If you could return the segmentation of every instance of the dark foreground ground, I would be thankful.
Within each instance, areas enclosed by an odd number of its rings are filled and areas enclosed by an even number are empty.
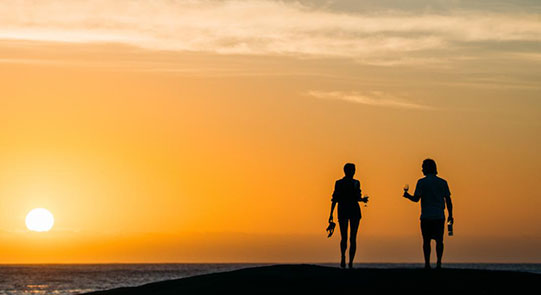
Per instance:
[[[225,294],[330,294],[447,294],[541,294],[541,275],[529,273],[496,271],[449,269],[426,271],[422,269],[366,269],[342,270],[337,268],[308,265],[276,265],[270,266],[250,268],[227,272],[196,276],[182,279],[158,282],[137,287],[121,288],[106,291],[94,292],[89,294],[115,295],[126,294]]]

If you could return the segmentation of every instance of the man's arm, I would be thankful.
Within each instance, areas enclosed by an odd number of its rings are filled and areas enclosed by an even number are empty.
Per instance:
[[[453,206],[451,198],[451,193],[447,182],[445,180],[445,188],[444,186],[445,192],[445,199],[446,205],[448,212],[448,222],[454,223],[453,214]]]
[[[406,191],[405,190],[403,197],[404,197],[414,202],[418,202],[420,200],[420,196],[416,195],[412,195],[410,194]]]
[[[404,197],[414,202],[419,202],[420,199],[423,194],[423,184],[422,180],[418,180],[416,186],[415,190],[413,195],[409,194],[409,193],[406,189],[404,192],[403,197]]]
[[[451,196],[450,195],[445,198],[447,210],[448,210],[448,221],[452,223],[454,222],[453,213],[453,206],[451,198]]]

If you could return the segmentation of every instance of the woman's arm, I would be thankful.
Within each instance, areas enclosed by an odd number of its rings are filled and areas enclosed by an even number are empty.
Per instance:
[[[354,193],[357,201],[362,202],[364,202],[365,201],[363,197],[362,198],[362,193],[360,185],[360,181],[356,180],[354,180]]]
[[[333,213],[336,205],[336,201],[332,201],[330,214],[329,218],[329,222],[332,222],[333,220]]]

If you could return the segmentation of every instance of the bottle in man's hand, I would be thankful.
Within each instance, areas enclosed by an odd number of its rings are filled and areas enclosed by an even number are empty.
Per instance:
[[[449,236],[453,236],[453,221],[449,220],[447,223],[448,229],[448,234]]]

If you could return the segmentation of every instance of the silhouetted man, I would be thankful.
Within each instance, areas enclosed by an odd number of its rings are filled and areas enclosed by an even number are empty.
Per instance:
[[[349,264],[349,268],[353,268],[353,263],[356,250],[356,238],[361,216],[359,201],[368,202],[368,197],[362,198],[361,195],[360,182],[353,178],[355,171],[355,165],[351,163],[347,163],[344,167],[345,176],[343,178],[336,181],[334,191],[332,195],[332,200],[329,222],[333,222],[333,212],[337,202],[338,204],[338,217],[341,236],[340,248],[341,250],[341,261],[340,266],[344,269],[346,265],[345,258],[345,253],[347,248],[348,232],[348,222],[350,225],[350,241]]]
[[[430,269],[431,240],[434,239],[436,241],[437,263],[437,269],[441,268],[443,252],[444,248],[443,239],[445,223],[445,215],[444,213],[445,205],[447,205],[448,215],[448,221],[453,223],[453,210],[449,187],[445,180],[437,176],[437,169],[435,161],[431,159],[424,159],[422,166],[422,170],[425,177],[418,180],[414,194],[410,195],[406,188],[403,196],[414,202],[421,201],[421,215],[420,220],[423,239],[423,248],[425,263],[425,268]]]

